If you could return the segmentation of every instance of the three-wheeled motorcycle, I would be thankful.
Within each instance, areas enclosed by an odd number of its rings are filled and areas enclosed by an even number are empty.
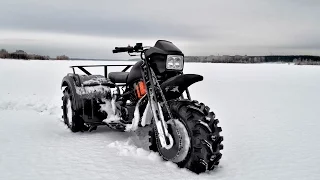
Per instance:
[[[133,65],[107,65],[71,66],[73,72],[64,77],[62,81],[63,95],[62,99],[63,103],[63,118],[65,123],[72,132],[85,131],[91,131],[102,125],[106,125],[113,129],[121,131],[135,131],[141,127],[150,126],[149,137],[150,144],[149,149],[159,153],[164,160],[172,161],[182,168],[187,168],[196,173],[201,173],[208,170],[212,170],[218,165],[222,155],[220,152],[223,148],[222,142],[224,138],[220,135],[221,129],[218,125],[218,120],[208,106],[191,99],[188,87],[197,82],[203,80],[203,76],[195,74],[183,74],[184,62],[184,55],[180,49],[175,46],[172,42],[164,40],[158,40],[153,47],[143,47],[142,43],[138,43],[134,46],[120,47],[116,47],[112,53],[117,53],[126,52],[130,55],[139,54],[141,59]],[[87,67],[100,67],[104,67],[104,75],[93,75],[89,72]],[[108,68],[113,66],[123,67],[123,70],[118,72],[108,72]],[[80,69],[84,74],[77,74],[74,69]]]

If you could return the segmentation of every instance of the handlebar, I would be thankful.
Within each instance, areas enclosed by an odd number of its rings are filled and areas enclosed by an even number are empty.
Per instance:
[[[126,52],[130,53],[137,52],[141,52],[143,49],[142,43],[136,43],[136,44],[133,48],[132,46],[122,47],[115,47],[115,49],[111,52],[116,53]]]

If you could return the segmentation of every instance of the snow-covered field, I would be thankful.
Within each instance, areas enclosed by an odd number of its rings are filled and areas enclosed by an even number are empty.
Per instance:
[[[136,134],[116,132],[104,127],[90,133],[72,133],[61,123],[61,95],[60,86],[61,80],[70,70],[68,65],[118,63],[116,62],[62,61],[27,61],[5,60],[0,59],[0,180],[7,180],[35,179],[40,180],[71,179],[84,180],[103,179],[179,179],[268,180],[275,179],[286,180],[320,180],[320,117],[320,67],[310,66],[299,66],[283,64],[196,64],[190,63],[185,65],[185,73],[198,73],[204,75],[204,81],[193,85],[190,90],[192,97],[207,104],[215,111],[223,129],[224,143],[223,155],[219,168],[209,173],[196,175],[169,162],[165,162],[156,154],[148,151],[144,131],[140,131]]]

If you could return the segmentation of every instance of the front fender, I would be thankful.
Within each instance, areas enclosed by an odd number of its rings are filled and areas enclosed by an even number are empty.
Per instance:
[[[171,78],[170,78],[161,84],[161,88],[167,100],[179,98],[184,91],[191,85],[195,83],[203,80],[203,76],[195,74],[181,74],[183,75],[178,75]]]

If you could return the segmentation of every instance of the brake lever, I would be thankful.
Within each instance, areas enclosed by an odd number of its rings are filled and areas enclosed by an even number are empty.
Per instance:
[[[139,55],[130,54],[130,52],[128,52],[129,56],[137,56]]]

